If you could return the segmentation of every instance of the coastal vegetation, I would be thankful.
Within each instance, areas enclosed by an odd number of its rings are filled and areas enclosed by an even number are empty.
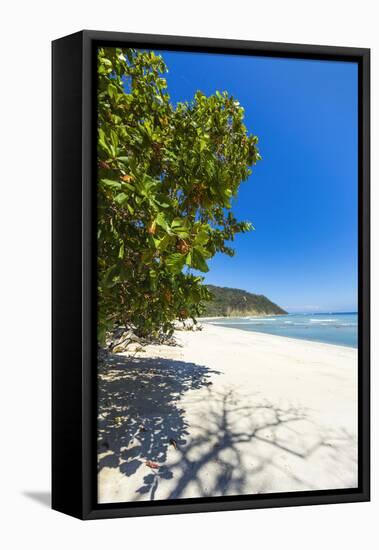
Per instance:
[[[200,274],[208,271],[208,260],[219,252],[232,256],[234,252],[230,245],[236,234],[250,231],[253,227],[249,222],[236,220],[232,210],[232,200],[237,195],[240,184],[250,176],[253,166],[260,158],[257,146],[257,137],[249,134],[244,123],[244,108],[226,91],[207,96],[198,90],[190,102],[171,102],[164,76],[167,68],[162,57],[151,51],[112,48],[98,49],[98,197],[97,220],[98,310],[99,342],[104,342],[106,332],[118,326],[132,327],[138,336],[171,334],[174,319],[194,318],[209,310],[210,293]]]
[[[282,315],[288,313],[263,295],[252,294],[244,290],[210,285],[206,285],[211,296],[211,300],[206,302],[204,316],[236,316],[259,315]]]

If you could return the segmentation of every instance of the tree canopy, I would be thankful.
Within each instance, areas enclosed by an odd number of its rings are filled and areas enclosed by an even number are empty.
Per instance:
[[[130,326],[140,335],[170,333],[175,319],[193,318],[202,313],[204,300],[209,300],[209,292],[202,282],[201,272],[208,272],[207,261],[219,252],[232,256],[234,252],[229,245],[236,233],[250,231],[251,223],[235,219],[232,210],[232,200],[237,194],[240,184],[250,176],[252,167],[260,158],[257,147],[257,136],[249,135],[243,122],[244,110],[237,100],[224,91],[208,97],[198,90],[192,101],[172,104],[164,75],[167,70],[163,58],[153,52],[112,47],[98,49],[98,183],[97,220],[98,310],[99,342],[104,340],[105,331],[119,324]]]

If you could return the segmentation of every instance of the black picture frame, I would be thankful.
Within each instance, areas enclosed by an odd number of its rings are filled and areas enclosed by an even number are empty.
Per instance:
[[[307,505],[367,501],[370,497],[370,198],[370,50],[360,48],[274,43],[234,40],[122,33],[85,30],[52,42],[52,75],[53,113],[52,135],[53,179],[52,325],[52,508],[81,519],[113,518],[118,517]],[[358,62],[359,98],[359,172],[358,231],[359,253],[358,299],[359,425],[359,486],[355,489],[328,490],[227,497],[218,497],[101,505],[96,503],[96,339],[95,207],[96,195],[94,186],[96,149],[96,48],[101,44],[217,53],[310,59],[353,61]]]

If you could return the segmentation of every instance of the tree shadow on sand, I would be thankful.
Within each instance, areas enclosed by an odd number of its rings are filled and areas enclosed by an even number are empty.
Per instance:
[[[169,445],[177,447],[186,444],[187,424],[184,416],[185,412],[179,404],[182,395],[190,390],[195,390],[211,384],[210,375],[219,373],[203,366],[192,363],[169,359],[153,358],[133,358],[112,354],[103,362],[99,362],[98,383],[98,471],[105,467],[118,469],[126,476],[132,476],[147,461],[156,462],[158,467],[150,470],[154,473],[145,476],[143,484],[138,491],[141,495],[148,492],[153,500],[159,479],[170,479],[173,475],[171,470],[165,465]]]
[[[343,429],[328,429],[313,422],[307,410],[291,403],[277,405],[255,396],[242,396],[231,389],[215,389],[210,380],[211,375],[220,373],[196,364],[167,359],[135,358],[113,355],[100,368],[99,377],[98,462],[99,470],[105,467],[116,468],[125,476],[133,476],[146,461],[156,462],[141,479],[141,484],[133,484],[128,500],[165,499],[251,494],[272,492],[354,487],[356,483],[357,461],[357,447],[355,438]],[[189,437],[189,422],[192,431]]]
[[[201,497],[248,494],[290,490],[316,490],[321,464],[330,486],[320,488],[333,488],[344,483],[340,471],[347,471],[353,487],[356,474],[356,442],[353,436],[342,429],[326,429],[312,422],[306,409],[289,404],[281,407],[266,401],[257,401],[253,404],[240,406],[240,400],[233,390],[216,392],[210,388],[206,422],[191,427],[197,435],[184,448],[179,448],[177,461],[170,465],[177,481],[169,494],[165,497],[170,499],[183,498],[191,494]],[[276,478],[282,486],[273,488],[272,482]]]

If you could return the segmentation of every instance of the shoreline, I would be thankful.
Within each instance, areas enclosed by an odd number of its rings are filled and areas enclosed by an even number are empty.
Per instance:
[[[274,315],[228,317],[206,317],[197,319],[200,325],[203,323],[215,326],[224,326],[224,328],[230,328],[255,333],[271,335],[277,337],[293,339],[308,342],[322,343],[328,345],[334,345],[354,349],[358,349],[357,335],[356,333],[346,341],[336,338],[331,338],[332,333],[314,334],[310,337],[309,332],[305,332],[304,329],[313,329],[318,328],[318,324],[302,325],[303,333],[302,335],[285,334],[284,325],[274,323],[270,325],[255,323],[260,320],[264,321],[268,317],[283,318],[290,314],[283,315],[281,314],[272,314]],[[289,330],[293,329],[293,326],[299,326],[298,322],[293,325],[293,323],[285,320],[283,324],[288,324]],[[279,331],[264,330],[255,328],[255,326],[263,326],[267,329],[274,328],[279,328]],[[331,315],[325,313],[315,314],[301,314],[307,317],[317,315]],[[344,328],[347,325],[342,325],[338,326],[338,320],[336,329]],[[248,329],[242,327],[246,325],[250,325]],[[232,322],[237,319],[240,322]],[[276,319],[269,319],[275,322]],[[215,325],[213,321],[218,321]],[[333,324],[329,326],[333,329]],[[241,323],[240,320],[246,320]],[[299,314],[294,314],[295,317]]]
[[[284,313],[276,314],[278,313],[273,313],[271,314],[259,314],[255,315],[251,314],[247,315],[243,315],[233,316],[234,315],[226,316],[215,316],[201,317],[197,317],[197,320],[199,321],[210,320],[225,319],[242,318],[240,319],[247,318],[252,318],[257,319],[269,317],[273,316],[277,317],[284,316],[282,317],[289,315],[288,313]]]
[[[260,331],[255,330],[251,330],[247,331],[242,329],[233,327],[231,326],[225,327],[221,325],[215,325],[211,324],[207,326],[214,326],[222,328],[228,330],[235,330],[239,332],[244,332],[249,334],[253,334],[266,335],[275,338],[290,340],[297,342],[312,344],[319,344],[323,346],[327,346],[357,350],[357,347],[353,346],[337,344],[315,340],[308,339],[304,338],[294,338],[290,336],[281,335]]]
[[[357,350],[353,348],[206,324],[201,331],[175,331],[177,346],[149,345],[140,353],[113,354],[99,376],[100,398],[99,435],[99,502],[116,502],[292,491],[348,488],[357,486]]]

